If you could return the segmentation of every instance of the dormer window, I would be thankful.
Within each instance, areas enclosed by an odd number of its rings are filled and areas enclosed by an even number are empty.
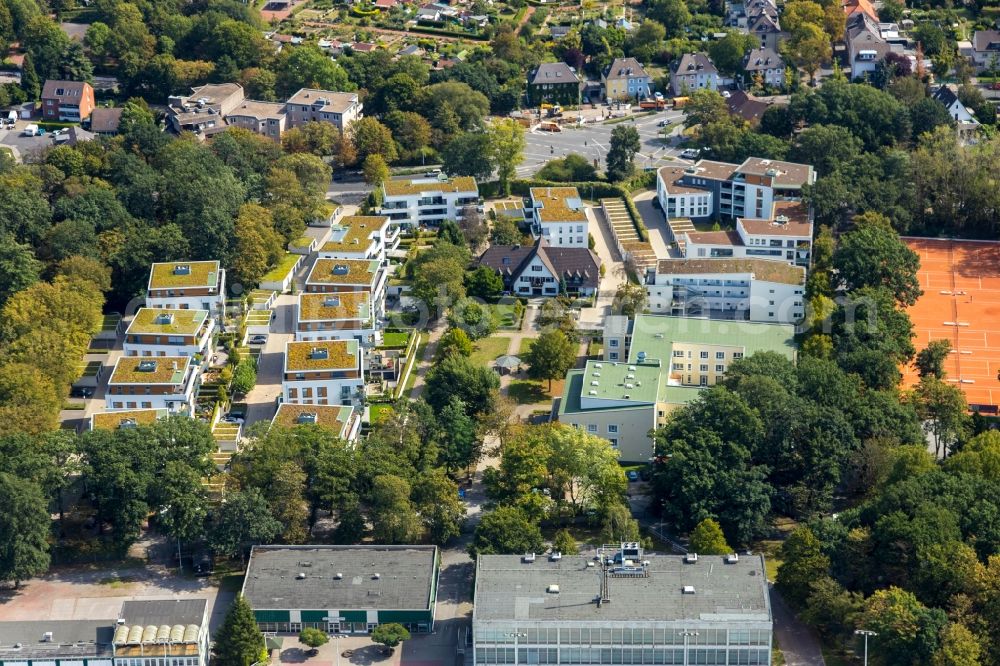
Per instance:
[[[173,274],[176,276],[186,276],[191,274],[191,269],[190,265],[186,264],[179,264],[174,267]]]
[[[335,264],[332,270],[332,274],[342,276],[348,274],[349,270],[348,266],[344,264]]]
[[[329,358],[328,349],[319,347],[311,349],[310,355],[310,359],[315,360],[326,360]]]

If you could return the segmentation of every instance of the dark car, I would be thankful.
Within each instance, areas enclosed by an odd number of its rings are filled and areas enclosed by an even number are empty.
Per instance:
[[[206,549],[202,549],[195,552],[192,556],[192,567],[196,576],[210,576],[214,571],[214,557],[210,550]]]
[[[634,470],[629,470],[626,475],[629,482],[635,482],[639,480],[639,474]]]
[[[89,387],[73,387],[70,392],[70,397],[77,398],[82,398],[86,399],[92,396],[94,392],[94,389]]]

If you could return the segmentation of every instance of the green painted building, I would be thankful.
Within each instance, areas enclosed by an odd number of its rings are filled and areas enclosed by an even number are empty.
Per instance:
[[[289,546],[255,546],[251,554],[242,592],[252,607],[261,630],[294,633],[310,627],[333,633],[368,633],[381,623],[398,622],[413,632],[430,632],[433,628],[439,569],[437,546],[364,546],[315,545]]]

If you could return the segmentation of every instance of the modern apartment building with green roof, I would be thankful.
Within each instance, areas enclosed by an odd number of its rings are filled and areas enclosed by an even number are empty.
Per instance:
[[[717,384],[733,361],[757,352],[771,351],[795,360],[794,327],[790,325],[639,314],[634,320],[615,315],[606,320],[604,339],[604,360],[588,361],[585,368],[569,371],[562,396],[553,407],[553,414],[559,421],[607,439],[619,450],[622,461],[645,462],[653,455],[651,431],[664,423],[669,412],[694,400],[701,389]]]

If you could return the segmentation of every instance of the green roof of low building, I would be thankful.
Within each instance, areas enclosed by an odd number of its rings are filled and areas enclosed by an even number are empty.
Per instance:
[[[745,356],[761,351],[774,351],[794,361],[796,351],[794,326],[790,324],[778,324],[641,314],[636,316],[631,329],[632,336],[628,362],[634,363],[642,352],[647,359],[659,358],[666,364],[671,358],[672,347],[675,342],[741,348]]]
[[[588,361],[584,369],[584,382],[582,395],[595,399],[621,401],[642,404],[656,403],[659,391],[661,369],[659,361],[652,363],[636,364],[596,361]]]
[[[208,316],[209,312],[204,310],[147,308],[143,307],[138,310],[128,328],[127,334],[175,335],[192,336],[197,335]]]
[[[194,287],[215,287],[218,281],[219,261],[178,261],[176,262],[156,263],[152,264],[150,277],[148,285],[148,289],[164,289]]]

